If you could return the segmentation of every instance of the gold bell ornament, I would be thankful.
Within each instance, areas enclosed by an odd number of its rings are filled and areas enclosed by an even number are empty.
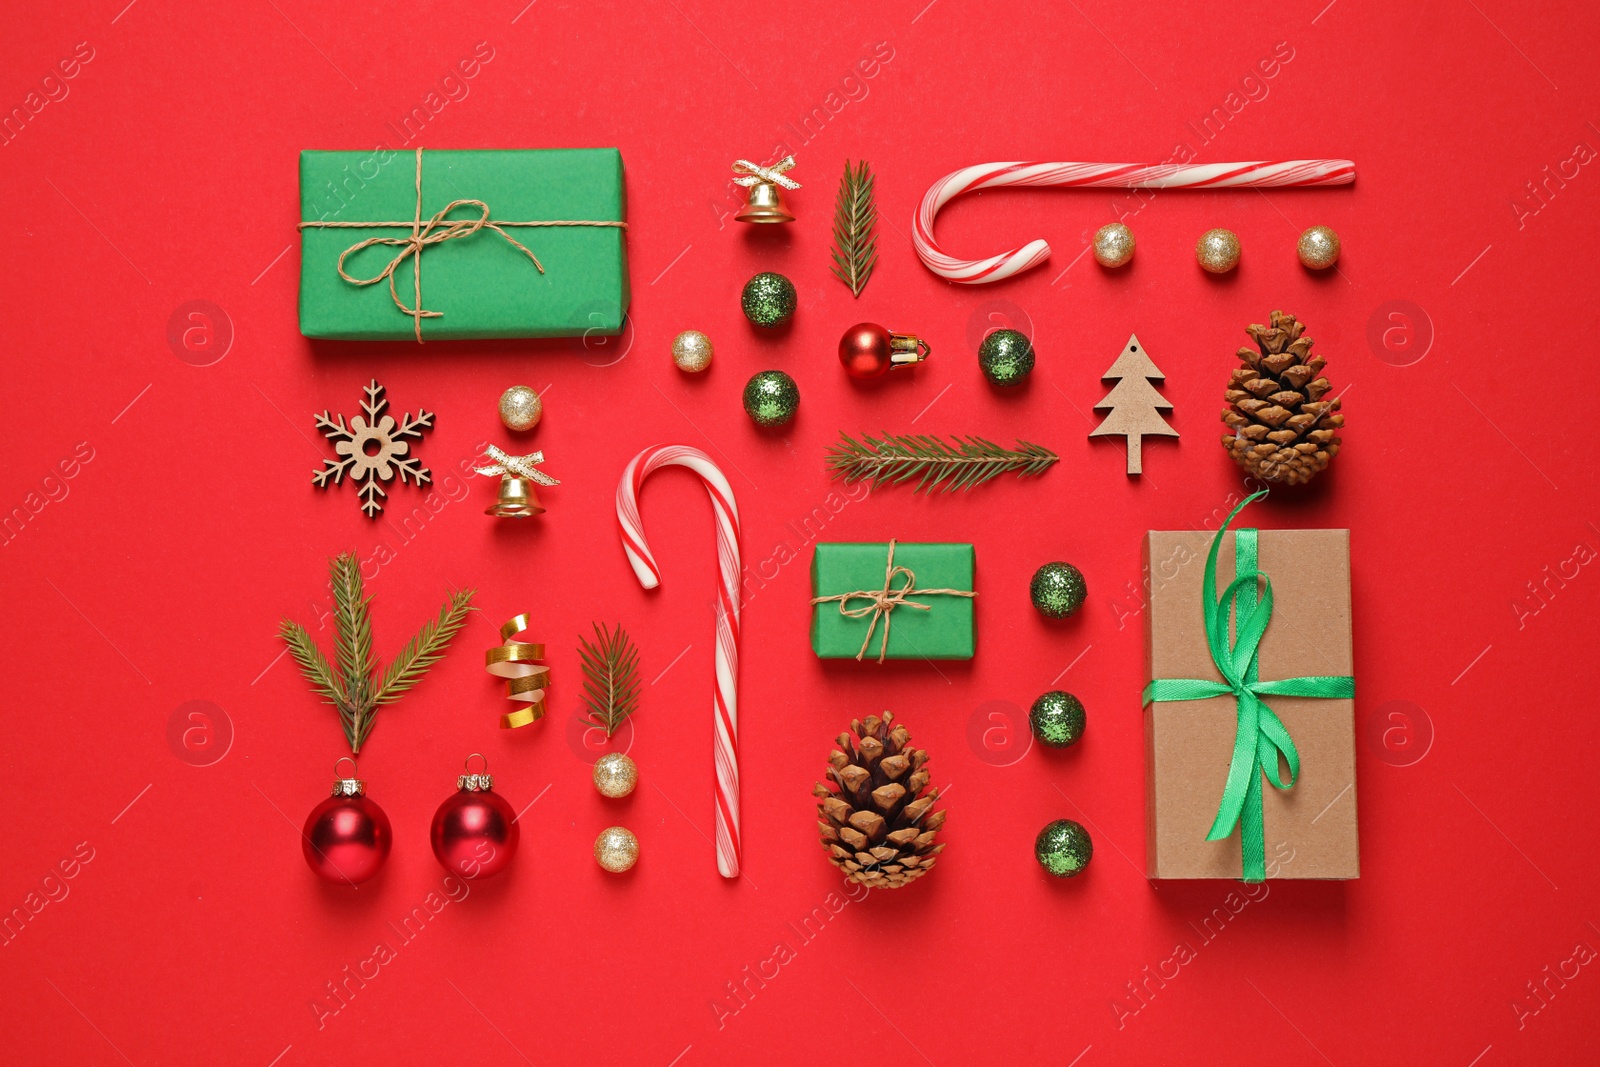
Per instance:
[[[793,155],[785,157],[769,168],[744,159],[736,160],[731,167],[737,176],[733,183],[749,190],[745,207],[735,216],[738,221],[758,224],[787,223],[795,220],[787,208],[783,196],[783,189],[796,190],[801,184],[786,176],[786,172],[796,164]]]
[[[478,475],[501,477],[497,502],[484,513],[495,517],[526,518],[538,515],[545,511],[538,501],[535,485],[554,486],[560,482],[537,468],[544,462],[543,452],[539,451],[523,456],[513,456],[490,444],[486,449],[486,457],[493,461],[490,465],[473,468]]]

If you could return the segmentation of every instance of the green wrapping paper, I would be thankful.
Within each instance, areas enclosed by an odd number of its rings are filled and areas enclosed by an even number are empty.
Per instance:
[[[299,313],[301,331],[306,337],[369,340],[600,336],[620,334],[630,299],[623,227],[612,225],[515,225],[533,222],[618,223],[625,219],[623,168],[619,150],[606,149],[424,151],[418,200],[418,153],[302,151],[300,161],[302,262]],[[421,310],[438,314],[415,317],[417,257],[411,221],[419,216]],[[385,240],[346,254],[344,273],[371,284],[356,284],[339,275],[340,255],[369,239]],[[460,204],[436,221],[435,214],[460,199],[487,205],[489,225],[473,228],[484,212],[480,204]],[[399,226],[350,226],[348,223],[397,222]]]
[[[811,637],[813,650],[819,658],[884,659],[971,659],[975,651],[974,575],[975,557],[973,545],[964,543],[820,543],[815,546],[812,566],[813,606]]]

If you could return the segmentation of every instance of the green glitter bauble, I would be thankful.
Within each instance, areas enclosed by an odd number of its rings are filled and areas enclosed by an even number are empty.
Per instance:
[[[1039,864],[1050,874],[1059,878],[1073,877],[1083,872],[1092,858],[1093,846],[1090,836],[1083,826],[1072,820],[1060,819],[1050,823],[1040,832],[1035,841],[1035,856]]]
[[[1061,691],[1050,691],[1040,696],[1031,707],[1029,721],[1032,733],[1044,745],[1054,748],[1062,748],[1074,744],[1081,738],[1085,724],[1085,711],[1080,701],[1074,695]]]
[[[797,411],[800,400],[799,390],[793,378],[781,370],[760,371],[750,378],[743,393],[743,406],[750,417],[758,426],[771,427],[783,425],[792,419]]]
[[[752,277],[744,286],[741,297],[741,306],[746,317],[754,324],[761,327],[770,328],[781,325],[791,318],[796,308],[797,298],[795,287],[785,276],[772,272],[763,272]]]
[[[1076,567],[1064,562],[1052,562],[1038,568],[1030,584],[1030,597],[1035,608],[1046,617],[1058,619],[1068,617],[1080,609],[1086,595],[1086,583],[1084,577]]]
[[[1020,385],[1032,371],[1035,361],[1033,346],[1027,336],[1013,329],[999,329],[988,334],[980,344],[978,354],[979,365],[987,379],[994,385],[1007,387]]]

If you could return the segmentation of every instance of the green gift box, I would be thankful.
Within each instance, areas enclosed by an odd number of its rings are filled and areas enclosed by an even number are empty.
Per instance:
[[[301,332],[307,337],[368,340],[594,336],[620,334],[630,298],[625,246],[623,167],[618,149],[392,151],[386,148],[369,152],[302,151],[300,161],[302,259],[299,314]]]
[[[975,558],[973,545],[962,543],[820,543],[815,546],[812,565],[813,609],[811,636],[813,650],[819,658],[934,659],[971,659],[975,650],[974,578]]]

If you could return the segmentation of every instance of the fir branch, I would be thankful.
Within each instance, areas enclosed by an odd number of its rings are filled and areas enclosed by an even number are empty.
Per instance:
[[[335,706],[343,719],[349,716],[348,701],[342,686],[332,667],[315,643],[309,632],[301,625],[285,617],[280,623],[279,635],[287,644],[303,675],[326,702]]]
[[[1038,476],[1059,460],[1054,452],[1022,439],[1010,450],[981,437],[956,435],[948,442],[931,435],[885,435],[879,439],[865,434],[860,442],[841,432],[841,438],[826,455],[833,478],[851,482],[867,480],[876,488],[917,479],[914,490],[920,492],[968,490],[1004,473],[1015,472],[1019,477]]]
[[[352,553],[330,559],[330,579],[335,605],[337,672],[304,627],[285,617],[278,630],[313,689],[336,708],[352,752],[357,754],[371,731],[377,706],[392,702],[414,686],[432,665],[439,660],[464,623],[475,590],[458,591],[388,667],[379,682],[374,679],[379,667],[372,650],[370,598],[365,596],[358,560]]]
[[[591,644],[580,635],[579,655],[584,676],[584,697],[588,710],[587,724],[605,731],[609,739],[626,718],[637,710],[640,692],[638,650],[619,623],[612,632],[597,624],[592,624],[596,635],[596,644]]]
[[[442,658],[450,643],[463,626],[472,608],[469,604],[477,590],[467,589],[455,593],[441,608],[437,618],[427,624],[389,665],[373,699],[374,706],[392,703],[417,683],[431,666]]]
[[[376,666],[372,645],[370,614],[370,598],[365,596],[359,561],[352,552],[336,556],[330,563],[330,581],[335,605],[336,649],[343,689],[353,710],[368,706],[371,689],[371,677]]]
[[[851,289],[855,297],[860,296],[874,268],[877,258],[875,225],[877,217],[874,196],[875,178],[865,160],[859,161],[855,170],[847,159],[837,196],[833,230],[833,273]]]

